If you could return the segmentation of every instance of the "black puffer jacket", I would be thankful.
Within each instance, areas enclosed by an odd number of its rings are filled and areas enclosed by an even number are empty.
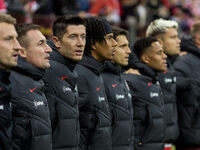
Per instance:
[[[166,125],[165,142],[167,143],[171,143],[175,142],[178,136],[179,132],[178,124],[178,120],[176,98],[176,80],[175,71],[173,67],[169,61],[167,61],[168,63],[168,70],[163,73],[158,73],[158,78],[160,85],[161,86],[164,98],[164,104],[166,119]]]
[[[10,73],[8,71],[0,69],[0,150],[11,150],[11,142],[12,144],[11,135],[11,123],[12,119],[11,116],[12,116],[10,96],[10,84],[9,77]]]
[[[51,127],[50,122],[49,111],[47,101],[43,91],[44,84],[42,80],[42,76],[44,72],[44,70],[39,69],[28,63],[23,59],[19,56],[18,62],[18,66],[12,71],[10,79],[12,88],[11,93],[11,97],[13,109],[13,145],[13,149],[18,150],[52,150],[51,131]]]
[[[129,67],[133,67],[139,69],[140,73],[142,73],[142,75],[129,74],[124,75],[127,81],[130,88],[131,93],[132,93],[134,116],[134,134],[135,132],[134,141],[134,149],[137,150],[163,150],[164,148],[165,130],[166,130],[165,119],[164,102],[162,93],[161,88],[157,79],[157,73],[153,70],[141,62],[140,61],[135,55],[134,57],[129,64]]]
[[[124,77],[121,74],[121,70],[119,66],[110,62],[106,62],[105,68],[102,76],[103,76],[104,83],[109,104],[112,117],[112,146],[113,150],[133,150],[133,138],[134,134],[133,121],[133,115],[132,98],[130,93],[129,88]]]
[[[77,150],[79,146],[80,131],[79,124],[79,115],[77,99],[76,77],[73,71],[76,63],[66,58],[59,53],[55,48],[52,42],[48,43],[53,50],[50,57],[50,61],[51,67],[47,69],[43,77],[45,84],[45,93],[49,105],[52,128],[53,138],[52,137],[53,145],[53,150]]]
[[[81,135],[81,150],[112,150],[111,129],[111,121],[108,103],[105,91],[104,86],[103,80],[101,76],[101,73],[103,69],[103,63],[99,62],[96,60],[91,56],[84,56],[83,60],[77,66],[76,71],[77,69],[78,78],[77,82],[79,95],[79,103]]]
[[[188,54],[177,58],[177,59],[174,64],[174,67],[176,71],[177,75],[177,77],[181,77],[186,79],[190,81],[190,87],[185,90],[178,90],[178,111],[179,119],[180,135],[178,141],[178,145],[181,147],[200,147],[200,68],[199,70],[200,62],[200,49],[195,46],[191,38],[185,38],[181,40],[181,49],[188,52]]]

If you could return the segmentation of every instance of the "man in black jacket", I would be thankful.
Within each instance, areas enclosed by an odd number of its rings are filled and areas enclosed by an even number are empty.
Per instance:
[[[115,52],[115,48],[117,44],[115,40],[113,39],[113,35],[111,27],[107,21],[101,18],[96,17],[86,18],[86,45],[83,60],[78,64],[76,69],[78,77],[77,84],[78,85],[79,101],[80,121],[81,135],[80,148],[83,150],[112,150],[111,127],[111,119],[109,110],[108,101],[106,96],[105,89],[103,81],[101,74],[103,70],[104,66],[104,61],[113,59]]]
[[[16,67],[18,58],[19,50],[21,47],[17,40],[17,33],[14,25],[16,22],[15,18],[14,18],[9,15],[4,14],[0,14],[0,65],[0,150],[11,150],[12,148],[11,144],[12,142],[11,138],[12,116],[10,100],[10,85],[9,76],[10,74],[8,70],[13,67]]]
[[[200,87],[200,78],[199,76],[200,72],[199,68],[200,62],[200,35],[199,37],[200,31],[200,22],[198,21],[192,26],[191,31],[191,37],[185,37],[181,39],[181,50],[185,51],[188,53],[185,55],[177,58],[177,59],[174,63],[174,67],[176,71],[177,77],[179,77],[183,78],[188,81],[189,81],[190,85],[188,89],[182,90],[178,90],[178,106],[179,120],[180,132],[180,136],[178,140],[177,145],[178,150],[192,150],[194,149],[199,150],[200,148],[200,125],[199,127],[200,121]]]
[[[158,79],[163,92],[165,107],[166,122],[165,145],[166,149],[168,150],[172,148],[172,144],[177,141],[176,140],[178,136],[179,131],[178,124],[177,105],[176,96],[176,80],[175,71],[172,65],[176,57],[179,55],[180,51],[180,40],[178,36],[178,24],[174,21],[170,20],[159,19],[152,21],[148,27],[146,33],[147,37],[153,37],[157,38],[162,45],[165,53],[168,56],[167,61],[167,71],[159,73],[158,75]]]
[[[128,65],[129,55],[131,51],[129,47],[129,43],[127,38],[128,34],[127,31],[124,30],[118,27],[113,26],[112,29],[114,35],[114,39],[115,39],[117,43],[116,52],[111,62],[110,61],[106,62],[105,68],[103,74],[102,74],[104,82],[106,94],[108,99],[111,114],[112,118],[112,149],[115,150],[121,149],[126,150],[133,150],[133,137],[134,133],[133,128],[133,115],[132,100],[128,85],[127,84],[125,78],[122,76],[121,71],[121,67],[124,66]]]
[[[165,126],[165,117],[164,102],[162,93],[160,85],[158,79],[157,81],[157,76],[158,72],[162,72],[166,71],[167,67],[166,62],[166,56],[163,51],[162,45],[158,41],[157,39],[150,37],[147,38],[143,38],[137,41],[134,46],[134,50],[135,54],[129,62],[128,68],[135,68],[140,71],[141,75],[134,74],[130,74],[124,75],[127,81],[132,95],[133,102],[134,118],[133,116],[134,124],[134,150],[164,150]]]
[[[79,114],[77,97],[76,74],[77,73],[73,71],[76,65],[82,58],[84,50],[86,39],[86,33],[85,20],[77,16],[66,15],[60,17],[54,22],[53,27],[53,43],[51,40],[49,43],[53,50],[51,54],[50,61],[51,66],[46,72],[43,78],[45,83],[45,93],[48,101],[50,112],[51,121],[53,138],[53,149],[66,150],[78,150],[79,146],[80,133],[79,120]]]
[[[16,28],[18,35],[18,40],[22,47],[20,50],[20,55],[17,67],[12,70],[10,78],[11,82],[11,98],[13,109],[13,128],[12,132],[13,144],[13,150],[50,150],[52,149],[51,134],[51,128],[48,105],[46,98],[43,92],[44,84],[42,77],[44,73],[45,69],[50,68],[49,59],[49,54],[52,50],[46,43],[46,39],[40,31],[40,26],[33,24],[19,24]]]

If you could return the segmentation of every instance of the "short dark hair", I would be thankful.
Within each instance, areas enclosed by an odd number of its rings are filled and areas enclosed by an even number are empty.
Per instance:
[[[106,34],[105,24],[106,24],[110,26],[108,22],[105,18],[99,17],[88,17],[90,18],[86,18],[86,42],[84,54],[88,55],[92,55],[91,54],[92,45],[96,43],[97,42],[106,42],[105,38],[104,37],[107,33]]]
[[[53,35],[59,38],[60,39],[62,39],[63,36],[66,32],[66,28],[67,30],[68,25],[84,25],[85,27],[85,19],[77,15],[64,15],[60,17],[55,20],[53,24]]]
[[[129,33],[128,35],[128,31],[122,28],[116,26],[112,26],[113,36],[114,34],[114,38],[116,41],[117,36],[121,35],[125,35],[128,40]]]
[[[151,47],[151,46],[153,42],[157,42],[158,40],[156,38],[152,37],[144,37],[140,39],[135,42],[133,49],[135,53],[138,57],[139,59],[143,53],[150,47]]]
[[[18,38],[17,38],[19,42],[22,47],[27,48],[29,44],[29,39],[27,39],[26,34],[28,31],[33,30],[40,30],[41,27],[38,25],[30,23],[31,24],[24,23],[22,24],[20,24],[16,25],[16,30],[18,34]]]

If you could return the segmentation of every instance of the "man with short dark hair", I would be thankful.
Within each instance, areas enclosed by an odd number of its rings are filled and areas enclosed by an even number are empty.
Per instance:
[[[18,36],[14,26],[16,22],[16,19],[9,15],[5,14],[0,14],[0,149],[3,150],[11,150],[12,148],[11,144],[12,142],[11,136],[12,118],[12,111],[10,102],[10,89],[11,91],[9,78],[10,74],[8,70],[12,68],[17,66],[17,62],[19,51],[21,47],[17,40],[17,36]]]
[[[138,40],[134,45],[134,60],[132,56],[132,58],[129,62],[128,68],[136,67],[140,71],[141,75],[133,74],[126,74],[125,77],[130,88],[131,94],[132,94],[134,115],[133,119],[134,121],[134,150],[164,150],[165,126],[165,119],[164,102],[162,93],[160,85],[156,75],[160,72],[163,72],[167,70],[166,59],[167,57],[164,52],[162,46],[157,39],[151,37],[143,38]]]
[[[43,78],[45,82],[45,93],[48,101],[50,112],[53,139],[53,149],[58,150],[78,150],[79,146],[80,137],[79,116],[78,103],[77,96],[76,73],[74,69],[76,65],[82,58],[84,50],[86,39],[86,33],[85,20],[79,16],[73,15],[66,15],[60,17],[54,22],[53,27],[53,42],[51,41],[48,43],[54,51],[51,53],[50,62],[51,66],[46,72]]]
[[[80,146],[82,150],[112,150],[111,127],[111,121],[109,109],[108,102],[105,91],[105,89],[101,73],[102,73],[104,66],[104,61],[108,60],[112,60],[115,53],[115,48],[117,44],[115,40],[113,39],[113,35],[111,27],[109,23],[104,19],[97,17],[86,18],[86,45],[83,60],[78,64],[76,68],[78,77],[77,84],[79,96],[80,125],[81,131],[81,140]]]
[[[179,133],[178,122],[177,101],[176,97],[177,81],[175,73],[175,71],[172,65],[175,60],[175,58],[179,55],[180,51],[180,40],[178,36],[178,23],[172,20],[159,19],[155,19],[157,20],[152,21],[148,27],[146,33],[147,37],[153,37],[157,38],[162,45],[165,53],[168,56],[167,61],[167,71],[159,73],[158,76],[159,81],[163,92],[164,101],[165,105],[166,124],[165,145],[166,150],[172,150],[173,145],[178,137]]]
[[[12,87],[11,92],[11,98],[13,109],[13,128],[12,132],[13,144],[13,149],[16,150],[28,149],[35,150],[52,150],[51,128],[48,105],[46,98],[43,92],[44,84],[42,77],[46,69],[50,67],[49,60],[49,54],[52,50],[46,43],[46,39],[40,31],[40,26],[33,24],[20,24],[16,26],[19,42],[22,47],[19,52],[20,56],[18,60],[18,66],[12,70],[10,78]]]
[[[106,95],[107,95],[110,109],[112,122],[112,149],[115,150],[121,149],[126,150],[133,150],[133,137],[134,139],[133,117],[132,98],[130,93],[129,88],[124,77],[121,72],[121,68],[124,66],[128,65],[129,55],[131,51],[129,47],[128,36],[128,32],[121,28],[112,26],[112,30],[114,35],[114,39],[116,40],[117,44],[116,48],[116,52],[112,60],[106,62],[104,71],[102,75],[103,77],[105,87]]]

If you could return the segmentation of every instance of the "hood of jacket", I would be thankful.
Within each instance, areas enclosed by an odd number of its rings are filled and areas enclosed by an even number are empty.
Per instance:
[[[195,55],[199,57],[200,57],[200,49],[197,47],[196,46],[192,40],[192,38],[190,37],[184,37],[186,38],[182,38],[181,41],[181,49],[182,51],[186,51]]]
[[[72,71],[73,71],[77,63],[77,62],[65,57],[59,53],[54,44],[53,41],[49,40],[48,39],[47,43],[51,48],[53,50],[50,54],[50,60],[54,60],[59,62],[65,65]]]
[[[109,62],[111,61],[106,61],[104,65],[104,72],[108,72],[118,75],[120,75],[121,71],[120,67],[118,67],[120,66],[115,63]]]
[[[10,72],[6,70],[2,69],[0,69],[0,81],[6,84],[9,84],[11,82],[9,80]]]
[[[104,69],[104,62],[100,62],[98,61],[90,55],[88,56],[89,55],[84,55],[83,58],[79,63],[84,66],[88,68],[94,72],[95,74],[99,75]]]
[[[38,68],[33,65],[29,63],[23,58],[20,56],[18,58],[18,63],[17,67],[13,68],[13,70],[20,73],[28,76],[34,79],[35,80],[40,80],[45,72],[45,70],[43,69]]]

